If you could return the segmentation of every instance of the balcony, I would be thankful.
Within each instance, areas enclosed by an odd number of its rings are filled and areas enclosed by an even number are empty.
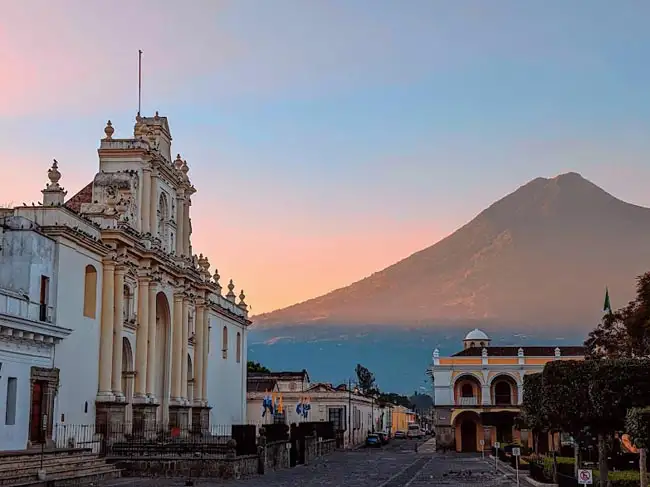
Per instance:
[[[27,296],[22,296],[12,292],[4,290],[0,290],[0,314],[12,316],[36,322],[53,323],[53,317],[54,307],[48,305],[30,301]]]
[[[480,403],[479,402],[477,397],[459,397],[456,401],[456,405],[459,406],[476,406]]]

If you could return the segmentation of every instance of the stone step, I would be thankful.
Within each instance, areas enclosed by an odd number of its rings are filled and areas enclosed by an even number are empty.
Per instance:
[[[30,461],[35,458],[40,459],[42,453],[45,458],[58,458],[71,456],[75,456],[83,454],[92,454],[92,450],[87,448],[46,450],[42,452],[38,449],[34,449],[15,451],[8,451],[0,452],[0,464],[3,465],[12,462],[23,462]]]
[[[92,462],[98,459],[98,455],[92,454],[83,454],[81,455],[53,456],[43,456],[42,463],[44,468],[59,465],[75,464]],[[23,458],[22,460],[11,461],[7,462],[0,458],[0,479],[7,472],[12,472],[18,469],[39,469],[41,466],[41,460],[40,455]]]
[[[68,461],[61,463],[52,462],[48,464],[44,463],[43,468],[48,472],[56,472],[70,470],[72,469],[83,470],[88,467],[106,465],[105,461],[98,458],[90,459],[78,458],[74,461]],[[23,465],[15,467],[10,470],[2,466],[0,472],[0,484],[1,486],[4,479],[8,479],[30,474],[37,473],[40,468],[40,463],[35,465]]]
[[[103,464],[81,470],[77,469],[69,469],[64,471],[54,472],[46,472],[46,481],[40,481],[37,474],[32,474],[15,479],[12,483],[0,483],[4,487],[24,487],[28,486],[49,487],[53,486],[55,487],[64,486],[68,487],[78,485],[88,485],[95,482],[106,480],[119,478],[121,475],[121,471],[113,466],[107,464]]]

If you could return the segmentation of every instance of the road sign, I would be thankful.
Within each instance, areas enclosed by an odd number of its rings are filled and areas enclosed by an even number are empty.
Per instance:
[[[484,440],[480,440],[480,445],[483,446],[484,446],[485,442]]]
[[[579,469],[578,472],[578,483],[582,485],[589,485],[593,484],[592,470],[583,469]]]
[[[519,457],[521,455],[521,451],[519,447],[513,447],[512,450],[512,455],[516,457]]]
[[[500,444],[499,442],[495,442],[495,448],[498,449],[500,448]]]

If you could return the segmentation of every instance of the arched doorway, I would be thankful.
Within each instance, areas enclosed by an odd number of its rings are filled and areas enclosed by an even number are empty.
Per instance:
[[[129,340],[127,337],[123,337],[122,342],[122,390],[127,404],[125,411],[125,424],[130,425],[132,421],[132,405],[134,381],[134,364],[132,348]]]
[[[170,363],[169,356],[171,321],[171,316],[169,304],[166,296],[163,292],[159,292],[156,297],[156,323],[155,346],[155,362],[154,369],[155,373],[154,388],[154,394],[161,406],[157,410],[158,420],[164,422],[167,420],[170,390]]]
[[[482,431],[482,425],[480,417],[476,412],[471,411],[467,411],[458,415],[454,421],[455,429],[456,451],[463,452],[475,452],[479,451],[479,431]]]

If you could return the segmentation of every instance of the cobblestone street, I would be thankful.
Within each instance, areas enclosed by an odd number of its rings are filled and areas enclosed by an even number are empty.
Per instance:
[[[415,453],[415,441],[407,440],[395,440],[391,444],[380,449],[362,449],[354,451],[338,451],[309,465],[268,473],[263,476],[238,480],[224,481],[208,480],[196,481],[194,485],[208,487],[326,487],[399,487],[432,485],[452,486],[511,487],[516,484],[501,473],[495,473],[494,465],[476,456],[457,454],[438,454],[420,444],[419,452]],[[102,485],[106,487],[175,487],[185,485],[185,480],[135,479],[123,479]]]

